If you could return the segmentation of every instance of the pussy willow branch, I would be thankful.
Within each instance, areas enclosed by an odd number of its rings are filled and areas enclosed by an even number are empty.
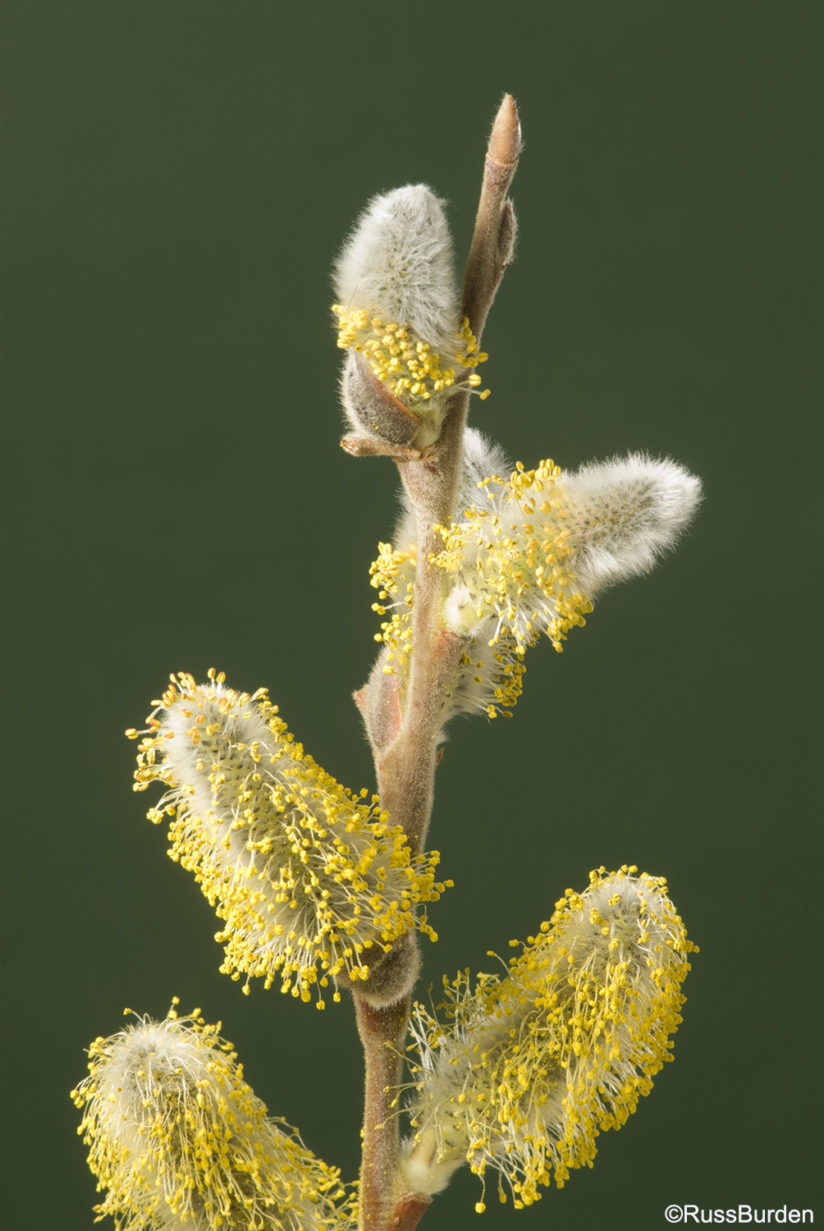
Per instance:
[[[464,639],[441,629],[442,572],[429,562],[442,543],[435,527],[449,523],[454,512],[463,455],[463,437],[469,403],[469,390],[461,389],[450,399],[439,441],[425,456],[396,461],[416,522],[416,567],[408,696],[400,728],[387,748],[375,750],[376,772],[382,808],[388,812],[393,824],[402,826],[414,851],[423,849],[432,810],[441,708],[446,684],[465,648]],[[410,1011],[409,995],[384,1011],[373,1008],[356,994],[356,1014],[366,1062],[366,1081],[360,1207],[360,1231],[413,1231],[429,1203],[428,1199],[405,1193],[399,1166],[399,1128],[392,1102],[402,1079],[402,1059]],[[521,150],[520,125],[514,99],[506,94],[495,119],[488,146],[478,211],[464,277],[462,307],[479,344],[484,324],[514,246],[515,221],[507,195]]]

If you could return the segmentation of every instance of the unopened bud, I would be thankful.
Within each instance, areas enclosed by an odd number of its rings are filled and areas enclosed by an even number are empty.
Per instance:
[[[347,416],[353,428],[388,444],[400,446],[410,445],[421,427],[421,418],[406,408],[374,374],[362,354],[353,349],[349,349],[344,365],[341,381],[341,401]]]
[[[411,992],[417,980],[420,970],[420,954],[417,940],[413,932],[407,932],[388,952],[370,962],[368,979],[362,980],[352,980],[343,975],[339,977],[340,986],[347,986],[373,1008],[384,1009],[396,1003]]]

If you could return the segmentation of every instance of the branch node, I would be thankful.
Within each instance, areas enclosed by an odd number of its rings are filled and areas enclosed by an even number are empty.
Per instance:
[[[405,1194],[398,1202],[394,1210],[392,1226],[400,1231],[414,1231],[423,1215],[431,1203],[431,1197],[413,1194]]]

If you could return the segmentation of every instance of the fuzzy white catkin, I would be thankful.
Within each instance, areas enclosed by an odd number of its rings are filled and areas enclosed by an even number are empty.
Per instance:
[[[385,320],[408,326],[435,350],[452,351],[459,326],[457,286],[454,271],[453,247],[443,203],[426,185],[415,183],[375,196],[367,205],[340,254],[335,269],[335,292],[343,308],[367,308]]]
[[[574,553],[573,567],[582,589],[590,594],[618,582],[649,571],[660,556],[670,549],[693,517],[701,498],[701,485],[699,480],[669,458],[655,459],[639,452],[600,463],[589,463],[572,472],[562,474],[557,485]]]

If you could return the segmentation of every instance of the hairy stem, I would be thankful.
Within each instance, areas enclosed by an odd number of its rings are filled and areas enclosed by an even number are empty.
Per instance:
[[[356,996],[357,1023],[365,1055],[365,1097],[360,1204],[360,1224],[364,1231],[384,1231],[393,1226],[392,1217],[395,1206],[404,1193],[399,1170],[399,1123],[391,1103],[401,1081],[403,1049],[408,1026],[410,1002],[408,997],[387,1009],[375,1009]]]
[[[464,432],[471,394],[463,388],[450,400],[438,444],[426,457],[397,460],[399,473],[417,522],[416,566],[408,697],[400,733],[376,764],[382,804],[396,823],[402,825],[414,850],[423,848],[432,809],[437,744],[444,689],[464,649],[462,641],[444,631],[441,624],[443,572],[430,562],[443,545],[435,527],[451,522],[461,475]],[[486,318],[513,250],[515,232],[514,213],[506,195],[514,175],[521,148],[521,130],[514,98],[505,94],[494,121],[488,145],[478,210],[464,277],[462,308],[479,343]]]
[[[423,849],[431,816],[444,690],[465,648],[464,640],[442,628],[443,573],[430,562],[442,544],[435,527],[451,522],[461,474],[464,430],[469,406],[469,392],[463,388],[450,399],[439,442],[423,456],[396,456],[395,460],[416,520],[416,563],[409,684],[401,725],[388,715],[383,729],[397,731],[388,748],[375,750],[376,771],[382,807],[404,831],[413,850]],[[399,1129],[393,1103],[402,1079],[402,1058],[410,1010],[410,996],[385,1010],[373,1009],[356,993],[357,1020],[366,1060],[366,1085],[361,1182],[360,1231],[413,1231],[430,1200],[404,1191],[399,1165]],[[488,312],[513,251],[515,231],[514,213],[506,195],[516,169],[521,146],[518,114],[513,98],[504,96],[490,135],[476,223],[463,281],[463,310],[479,343]]]

